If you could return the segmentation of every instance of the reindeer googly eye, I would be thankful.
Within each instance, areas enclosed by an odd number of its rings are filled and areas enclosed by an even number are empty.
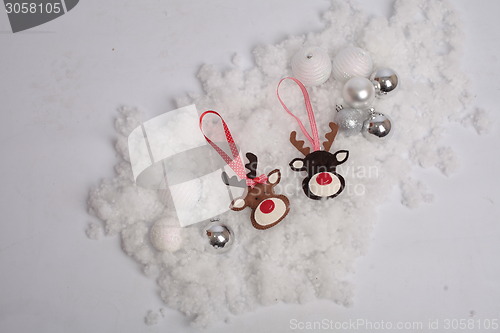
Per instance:
[[[290,166],[293,171],[305,171],[304,162],[304,160],[300,158],[296,158],[290,162]]]

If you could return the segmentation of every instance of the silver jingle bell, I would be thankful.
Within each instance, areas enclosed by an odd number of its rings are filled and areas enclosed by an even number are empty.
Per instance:
[[[372,142],[376,142],[388,136],[391,132],[392,125],[390,119],[385,115],[381,113],[372,112],[369,117],[369,118],[364,121],[362,131],[363,136],[368,140]]]
[[[363,123],[366,118],[366,112],[361,110],[350,108],[341,108],[336,114],[334,119],[338,126],[340,130],[344,135],[349,136],[360,133],[361,129],[362,129]]]
[[[214,249],[218,253],[226,252],[231,246],[233,242],[233,237],[234,239],[233,233],[230,228],[223,224],[218,222],[211,222],[207,227],[205,231],[207,237],[209,242],[210,247]]]
[[[371,75],[370,79],[374,86],[377,96],[382,97],[393,91],[398,87],[399,79],[397,73],[393,70],[389,68],[379,68]]]
[[[375,90],[374,86],[372,82],[366,78],[362,77],[353,77],[346,82],[343,88],[342,95],[344,100],[347,104],[353,108],[358,109],[366,109],[370,107],[375,97]]]

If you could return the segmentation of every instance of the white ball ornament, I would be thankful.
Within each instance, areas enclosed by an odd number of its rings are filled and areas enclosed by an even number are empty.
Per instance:
[[[375,89],[373,83],[369,79],[362,77],[354,77],[347,81],[344,86],[342,93],[344,100],[348,105],[355,109],[368,109],[372,104],[374,100],[375,96]]]
[[[160,219],[155,222],[150,229],[149,235],[152,245],[159,251],[165,251],[174,252],[180,249],[182,243],[181,232],[180,227],[174,226],[169,225],[167,219]]]
[[[332,63],[328,54],[325,50],[319,47],[303,47],[292,57],[291,65],[294,77],[301,81],[306,86],[317,86],[327,81],[330,76],[332,68]]]
[[[332,64],[332,74],[335,80],[342,82],[346,82],[353,77],[369,77],[373,69],[373,62],[368,52],[360,48],[354,47],[349,47],[340,51],[334,58]]]

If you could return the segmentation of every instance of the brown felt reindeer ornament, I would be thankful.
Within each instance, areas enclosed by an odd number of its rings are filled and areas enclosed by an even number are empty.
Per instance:
[[[302,185],[303,191],[309,198],[317,200],[334,198],[340,194],[345,187],[345,181],[343,177],[336,172],[336,167],[344,162],[348,159],[349,153],[347,150],[340,150],[332,154],[329,152],[338,131],[338,125],[333,122],[328,123],[331,130],[325,136],[326,140],[323,144],[324,150],[322,150],[319,141],[318,132],[314,115],[307,90],[299,80],[290,77],[282,79],[278,85],[277,94],[278,98],[285,110],[296,119],[303,133],[310,142],[312,146],[312,150],[308,147],[304,147],[305,141],[297,140],[297,132],[293,131],[290,135],[290,143],[306,157],[302,158],[295,158],[290,162],[290,166],[293,171],[307,171],[307,177],[303,180]],[[304,98],[311,128],[312,137],[307,131],[299,118],[294,115],[286,106],[279,96],[278,90],[281,83],[286,79],[290,79],[297,83],[302,91]]]
[[[222,177],[225,184],[229,186],[244,187],[248,188],[245,195],[232,201],[230,207],[232,210],[239,211],[249,206],[252,210],[251,217],[251,221],[253,226],[258,229],[267,229],[274,226],[283,220],[289,211],[289,201],[287,197],[283,195],[278,195],[274,193],[274,187],[279,183],[281,176],[279,169],[275,169],[266,176],[267,181],[262,182],[258,182],[253,186],[247,186],[246,180],[240,180],[235,176],[229,178],[227,174],[223,172]],[[244,166],[250,171],[247,174],[247,179],[251,179],[256,180],[257,156],[249,152],[245,155],[250,162]]]
[[[288,213],[290,208],[290,204],[288,198],[283,195],[278,195],[274,193],[274,187],[279,183],[281,176],[279,169],[275,169],[267,175],[263,174],[257,177],[257,156],[249,152],[245,155],[249,161],[244,167],[238,152],[238,150],[227,125],[219,114],[214,111],[206,111],[200,117],[200,128],[203,133],[202,124],[203,117],[208,114],[215,114],[221,119],[227,141],[231,150],[232,158],[212,141],[205,136],[208,143],[213,147],[237,175],[230,178],[224,171],[221,175],[225,185],[246,188],[246,192],[244,196],[234,199],[230,205],[231,210],[240,211],[249,206],[252,211],[250,219],[254,227],[262,230],[270,228],[276,225],[284,219]],[[245,167],[250,171],[245,174]]]

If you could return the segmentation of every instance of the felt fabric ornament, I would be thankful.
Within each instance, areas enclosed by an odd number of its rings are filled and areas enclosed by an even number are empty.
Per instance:
[[[345,162],[348,158],[349,152],[346,150],[340,150],[332,154],[329,152],[338,131],[338,125],[334,122],[329,122],[330,131],[325,136],[326,140],[323,144],[324,150],[321,149],[316,122],[308,93],[304,85],[297,78],[285,77],[279,83],[277,89],[277,96],[285,111],[295,118],[304,135],[312,145],[312,152],[310,147],[304,147],[305,142],[297,139],[297,131],[292,131],[290,135],[290,143],[306,157],[293,159],[289,165],[293,171],[307,171],[307,177],[303,180],[302,185],[305,195],[312,199],[316,200],[333,198],[339,195],[345,187],[345,181],[343,177],[336,172],[336,167]],[[279,96],[279,88],[282,82],[288,79],[294,81],[300,88],[303,94],[311,129],[311,136],[307,131],[300,119],[291,112]]]
[[[246,188],[246,193],[241,197],[234,199],[230,205],[230,209],[238,211],[248,207],[252,210],[250,218],[253,226],[257,229],[264,230],[272,227],[276,225],[284,219],[290,210],[290,204],[288,198],[283,195],[274,194],[274,187],[280,182],[281,176],[280,170],[276,169],[272,171],[267,175],[263,174],[257,177],[257,156],[249,152],[246,155],[249,162],[243,166],[238,150],[230,131],[227,125],[220,115],[214,111],[206,111],[200,117],[200,129],[208,143],[214,148],[234,172],[237,175],[230,178],[224,171],[221,175],[225,185]],[[231,150],[232,158],[204,134],[203,129],[203,118],[208,114],[214,114],[220,118],[224,129],[226,139]],[[250,172],[245,173],[245,166]]]

